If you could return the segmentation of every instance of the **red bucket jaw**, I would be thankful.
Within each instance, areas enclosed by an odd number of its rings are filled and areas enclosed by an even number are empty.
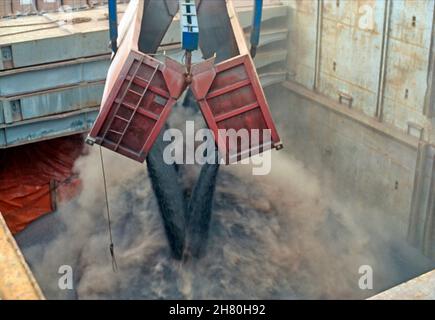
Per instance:
[[[208,126],[213,132],[218,148],[226,163],[233,163],[245,158],[261,153],[272,148],[283,148],[275,126],[252,60],[249,55],[241,55],[214,66],[212,59],[192,67],[192,83],[191,88],[199,104]],[[242,142],[238,143],[239,137]]]
[[[149,40],[139,42],[146,44],[151,52],[155,51],[176,10],[176,4],[169,12],[163,3],[151,1],[145,8],[145,1],[131,2],[123,19],[119,42],[120,46],[109,70],[101,110],[87,139],[88,143],[96,143],[107,148],[137,161],[143,162],[161,131],[175,103],[185,90],[188,84],[186,80],[186,67],[168,57],[164,63],[139,51],[138,43],[142,35]],[[212,131],[220,153],[226,163],[233,163],[272,148],[280,149],[282,146],[251,57],[246,46],[244,34],[230,0],[222,1],[199,5],[199,11],[203,15],[204,31],[213,30],[213,26],[207,25],[207,21],[213,16],[213,10],[222,11],[222,5],[226,8],[233,33],[232,38],[238,48],[232,53],[235,57],[215,65],[214,57],[191,67],[190,86],[208,126]],[[164,20],[152,19],[158,13],[164,13]],[[159,30],[155,35],[151,32],[155,27]]]
[[[174,60],[167,58],[165,64],[145,54],[132,50],[118,74],[89,135],[89,140],[137,161],[143,162],[163,127],[175,103],[187,87],[185,67]],[[192,81],[190,86],[208,126],[212,131],[220,153],[227,164],[261,153],[272,148],[280,149],[282,146],[252,60],[248,54],[231,59],[214,66],[214,58],[192,66]]]
[[[87,139],[88,143],[95,143],[140,162],[144,161],[161,131],[174,105],[189,84],[186,76],[187,68],[176,61],[168,58],[163,63],[139,51],[139,42],[147,48],[141,47],[141,51],[155,52],[178,7],[178,1],[166,0],[165,2],[155,1],[148,2],[140,1],[131,3],[124,16],[119,39],[120,46],[109,70],[101,110]],[[198,6],[205,34],[216,35],[221,39],[228,39],[235,46],[231,53],[235,57],[215,65],[214,58],[192,66],[189,78],[190,86],[208,126],[212,131],[221,155],[227,164],[246,158],[272,148],[281,149],[282,145],[276,129],[257,74],[245,42],[244,34],[230,0],[213,1],[204,2]],[[208,37],[206,42],[203,38],[202,48],[216,53],[216,45]],[[222,31],[214,27],[219,21],[226,21],[230,25]],[[228,15],[226,19],[222,14],[226,9]],[[172,7],[167,6],[169,2],[174,2]],[[163,18],[155,13],[164,14]]]
[[[186,68],[175,60],[174,60],[166,56],[165,65],[162,71],[167,87],[172,98],[176,100],[181,96],[187,87],[186,77],[185,76]]]
[[[132,50],[118,75],[115,82],[89,135],[89,139],[100,145],[138,161],[143,162],[155,141],[166,121],[174,104],[186,87],[182,66],[175,61],[169,60],[165,64],[145,54]]]

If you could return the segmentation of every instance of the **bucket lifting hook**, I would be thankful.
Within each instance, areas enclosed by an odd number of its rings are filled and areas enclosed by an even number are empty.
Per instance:
[[[191,72],[192,62],[192,52],[198,49],[199,39],[199,28],[195,0],[180,0],[180,17],[181,37],[182,49],[185,50],[186,82],[188,84],[192,83],[192,76]]]

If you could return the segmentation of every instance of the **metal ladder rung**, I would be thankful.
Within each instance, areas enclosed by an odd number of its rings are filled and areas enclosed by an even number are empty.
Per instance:
[[[130,111],[137,112],[143,115],[156,121],[158,120],[159,116],[159,115],[152,112],[148,110],[144,109],[140,109],[140,111],[137,110],[140,108],[136,109],[135,110],[135,106],[132,105],[125,102],[121,104],[130,110]],[[126,122],[128,122],[132,120],[130,120],[123,118],[121,119],[125,121]],[[120,118],[122,118],[118,116],[116,116],[114,117]]]
[[[115,100],[116,103],[126,107],[130,110],[134,110],[135,107],[133,107],[135,106],[125,101],[121,101],[118,99]],[[127,121],[129,120],[127,119],[126,119]]]
[[[128,89],[130,88],[133,82],[134,77],[136,76],[143,62],[144,58],[142,58],[138,60],[138,64],[133,74],[130,78],[127,88]],[[102,136],[102,140],[103,142],[105,138],[113,121],[113,117],[111,121],[111,122],[106,130]],[[115,110],[114,114],[115,116],[118,112],[120,107],[121,107],[121,103],[117,102],[117,106]],[[125,90],[120,100],[121,101],[123,101],[125,98],[128,90]],[[121,139],[119,140],[122,140],[122,136]],[[128,126],[129,125],[125,126],[128,127]]]
[[[127,130],[143,99],[148,90],[151,83],[153,79],[156,74],[159,67],[159,64],[157,64],[149,80],[142,79],[147,82],[147,85],[144,90],[140,97],[139,101],[137,102],[129,119],[114,149],[116,152]],[[136,76],[139,80],[141,78],[137,76],[137,71],[132,77],[130,80],[130,85],[127,87],[128,89]],[[130,106],[125,104],[124,102],[121,103],[125,105],[129,108]]]
[[[136,92],[138,91],[133,90],[129,88],[128,87],[128,91],[138,96],[141,96],[143,94]]]
[[[131,111],[135,111],[135,106],[129,103],[125,102],[121,102],[121,104]],[[127,119],[126,118],[127,122],[131,120]]]
[[[150,81],[137,75],[133,76],[127,76],[126,79],[133,82],[134,83],[136,79],[140,80],[141,82],[145,82],[147,85],[148,83]]]
[[[153,85],[150,83],[148,83],[149,81],[140,77],[136,76],[134,80],[132,81],[136,84],[138,84],[138,82],[142,82],[139,84],[141,85],[145,84],[149,89],[151,91],[157,94],[162,96],[167,99],[170,98],[169,94],[163,89]]]
[[[129,120],[117,115],[115,115],[115,119],[116,118],[122,121],[128,122]]]
[[[150,85],[151,81],[143,78],[139,76],[135,75],[137,76],[133,77],[143,82],[147,85]],[[134,83],[134,80],[133,81]]]
[[[118,135],[123,135],[124,133],[111,129],[109,129],[108,132],[114,133]]]

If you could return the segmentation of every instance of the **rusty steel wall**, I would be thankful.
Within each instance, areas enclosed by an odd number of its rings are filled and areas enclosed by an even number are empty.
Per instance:
[[[36,1],[34,0],[12,0],[12,9],[13,13],[18,15],[22,14],[26,14],[35,13],[36,11]]]
[[[353,1],[339,0],[285,0],[289,7],[288,79],[296,82],[304,86],[343,104],[343,108],[351,108],[359,111],[363,114],[394,126],[418,138],[433,141],[431,124],[432,110],[433,52],[434,12],[435,0],[357,0]]]
[[[387,56],[385,87],[385,97],[383,109],[384,121],[391,123],[413,135],[429,138],[431,119],[425,115],[430,116],[425,100],[427,100],[429,63],[431,48],[431,39],[433,31],[434,1],[409,0],[405,1],[392,1],[391,16],[391,27],[389,35],[389,44]],[[421,132],[422,128],[426,132]]]
[[[62,4],[64,7],[77,8],[84,8],[88,6],[88,4],[87,0],[63,0],[62,3]]]
[[[95,5],[100,5],[107,4],[108,0],[88,0],[88,4],[92,6]]]
[[[346,104],[352,99],[352,106],[370,116],[375,116],[377,91],[380,68],[382,40],[382,34],[384,11],[384,1],[350,1],[324,0],[322,28],[323,28],[322,37],[320,67],[320,81],[319,92],[336,99],[341,95],[347,97]],[[371,25],[362,23],[362,18],[359,13],[363,6],[369,6],[373,11],[373,21]]]
[[[317,1],[289,0],[288,23],[288,78],[299,83],[306,87],[311,88],[314,86],[314,75],[316,55],[316,29]]]
[[[286,86],[290,93],[286,127],[290,128],[290,148],[321,177],[324,172],[331,172],[334,178],[334,192],[344,198],[363,203],[365,207],[375,208],[389,220],[389,227],[428,257],[435,257],[434,199],[435,135],[432,126],[435,108],[435,0],[286,0],[289,6],[288,63]]]
[[[0,2],[0,17],[10,16],[12,12],[12,5],[11,0],[4,0]]]
[[[54,11],[59,9],[61,5],[61,1],[59,0],[36,0],[37,10],[41,12],[48,11]]]

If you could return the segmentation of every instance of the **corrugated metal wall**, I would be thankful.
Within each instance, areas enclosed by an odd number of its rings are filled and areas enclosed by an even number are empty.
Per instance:
[[[368,116],[377,118],[415,136],[433,141],[431,123],[433,107],[429,105],[431,100],[431,85],[433,74],[431,70],[433,56],[430,51],[433,43],[435,0],[423,0],[287,0],[289,7],[289,36],[288,75],[290,79],[359,111]]]
[[[352,97],[353,101],[352,105],[366,114],[375,117],[377,91],[381,57],[383,20],[384,14],[384,1],[347,1],[325,0],[323,8],[322,33],[319,85],[319,92],[336,99],[340,95]],[[362,25],[360,11],[364,4],[372,11],[372,22]]]
[[[386,65],[385,91],[383,112],[384,120],[404,130],[413,130],[421,127],[426,129],[425,136],[429,136],[430,123],[432,115],[426,110],[425,101],[428,90],[428,80],[434,19],[434,0],[408,0],[406,1],[392,1],[388,49]]]
[[[304,97],[289,107],[289,125],[293,130],[295,154],[303,154],[304,159],[322,172],[331,172],[334,177],[334,191],[345,199],[359,199],[365,206],[378,208],[389,220],[390,227],[400,236],[408,235],[409,241],[430,257],[435,257],[435,214],[435,133],[433,129],[435,101],[435,0],[285,0],[289,5],[288,83],[287,87]]]

